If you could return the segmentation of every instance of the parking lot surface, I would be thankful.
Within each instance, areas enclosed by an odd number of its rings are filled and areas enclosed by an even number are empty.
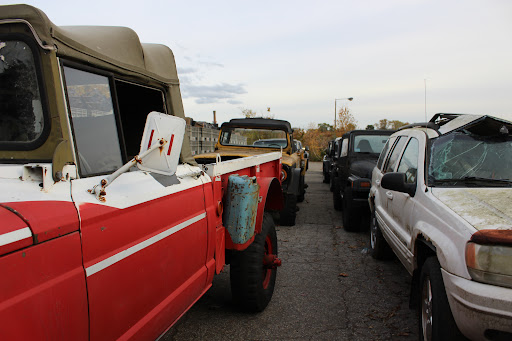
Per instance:
[[[328,184],[322,183],[322,163],[311,163],[306,176],[308,187],[304,203],[300,203],[296,226],[277,226],[279,245],[279,256],[284,264],[279,268],[274,295],[269,305],[264,312],[257,314],[243,313],[232,304],[229,283],[229,266],[214,279],[213,287],[163,336],[163,340],[418,340],[417,312],[409,309],[410,276],[396,258],[387,262],[376,261],[368,254],[369,232],[349,233],[342,228],[342,213],[334,210]]]

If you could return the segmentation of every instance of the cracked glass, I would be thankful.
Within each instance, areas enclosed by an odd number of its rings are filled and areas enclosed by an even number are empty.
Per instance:
[[[512,178],[512,137],[508,135],[483,136],[464,131],[458,131],[447,135],[441,136],[432,141],[430,149],[430,160],[428,170],[429,183],[436,185],[456,185],[463,182],[471,185],[480,184],[484,185],[494,183],[498,184],[509,185]]]
[[[41,136],[44,126],[44,118],[40,92],[32,50],[25,42],[16,40],[5,40],[0,42],[0,142],[10,142],[27,143],[35,141]]]

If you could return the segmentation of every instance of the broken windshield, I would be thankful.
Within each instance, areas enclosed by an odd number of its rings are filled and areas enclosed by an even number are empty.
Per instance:
[[[10,142],[21,143],[29,143],[35,141],[41,136],[44,126],[44,119],[39,88],[33,54],[30,48],[25,42],[16,40],[0,40],[0,143]]]
[[[430,151],[430,160],[428,170],[430,185],[439,186],[476,186],[480,187],[501,186],[510,186],[512,178],[512,137],[507,134],[496,136],[485,136],[473,134],[467,131],[458,131],[433,139]]]

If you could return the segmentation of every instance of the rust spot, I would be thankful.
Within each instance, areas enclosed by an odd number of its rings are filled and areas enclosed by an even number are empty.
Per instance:
[[[103,231],[107,228],[103,226],[99,229],[102,231]]]
[[[108,183],[107,182],[106,179],[102,179],[101,181],[101,185],[104,186]]]
[[[472,242],[483,245],[493,245],[512,246],[512,230],[500,230],[488,229],[486,230],[482,230],[478,231],[472,235],[471,240]]]

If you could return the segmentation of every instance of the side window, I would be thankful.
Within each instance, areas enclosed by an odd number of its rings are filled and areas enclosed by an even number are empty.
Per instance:
[[[411,138],[405,149],[402,157],[399,164],[397,172],[404,173],[406,174],[406,182],[412,184],[416,183],[417,171],[418,165],[419,147],[419,143],[417,139]]]
[[[389,149],[393,144],[396,139],[397,138],[393,137],[388,139],[379,157],[377,164],[377,168],[380,170],[382,170],[382,165],[385,159],[387,153]]]
[[[66,86],[73,129],[80,172],[81,176],[87,176],[111,172],[119,168],[123,164],[116,120],[114,114],[114,109],[109,80],[107,77],[67,67],[64,67]]]
[[[43,133],[49,129],[48,120],[43,109],[42,96],[37,71],[37,56],[33,54],[31,47],[28,43],[20,40],[6,40],[0,39],[0,142],[1,150],[34,149],[43,143],[45,137]]]
[[[341,157],[344,157],[348,155],[348,143],[349,139],[347,138],[346,138],[342,140],[341,151]]]
[[[401,152],[405,144],[407,139],[403,136],[399,136],[389,157],[386,166],[385,164],[385,169],[384,173],[391,172],[394,170],[399,158]]]
[[[127,159],[130,159],[139,153],[142,136],[147,116],[150,112],[155,111],[163,113],[167,113],[165,106],[165,98],[163,92],[159,90],[115,79],[115,83],[116,94],[121,122],[121,126],[124,138],[124,144],[126,149]]]

